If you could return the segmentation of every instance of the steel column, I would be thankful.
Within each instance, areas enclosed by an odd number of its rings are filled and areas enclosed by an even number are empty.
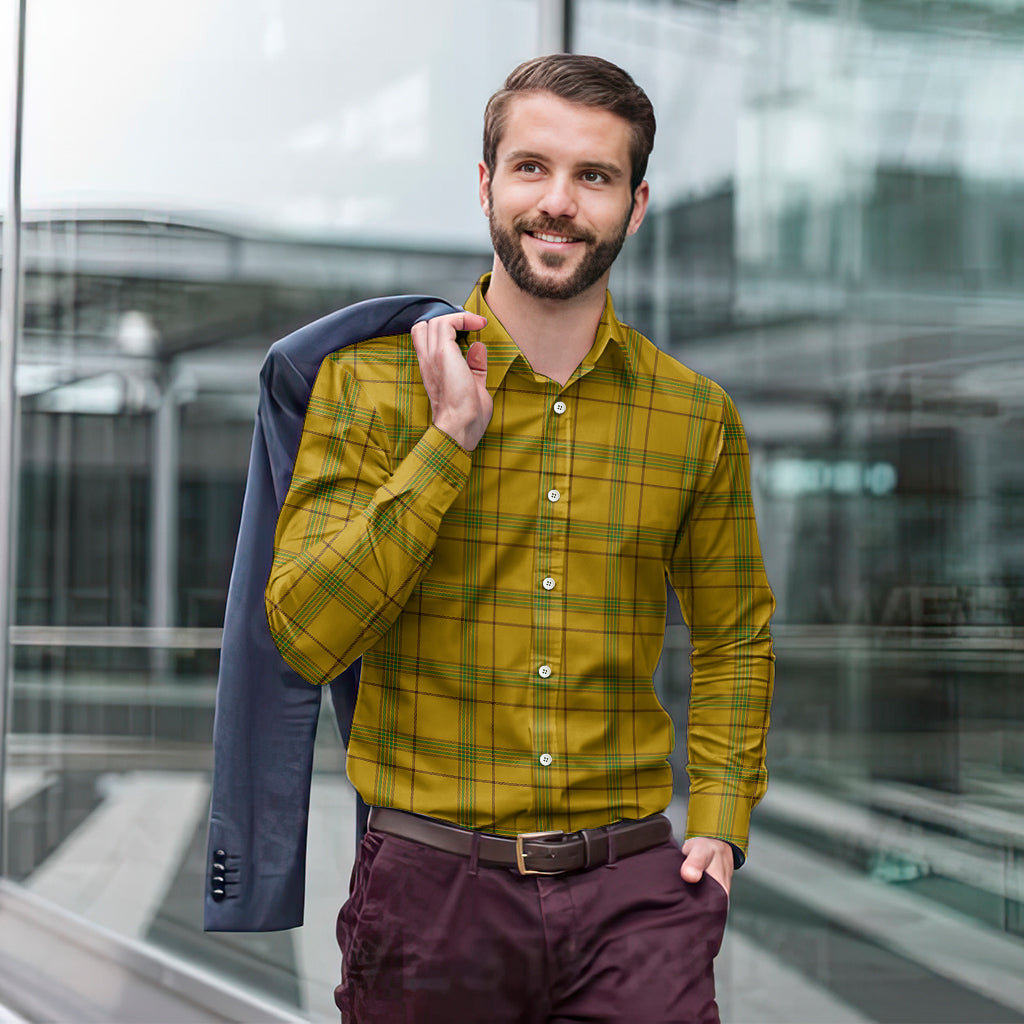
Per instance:
[[[538,0],[538,53],[543,54],[548,53],[571,52],[571,0]]]

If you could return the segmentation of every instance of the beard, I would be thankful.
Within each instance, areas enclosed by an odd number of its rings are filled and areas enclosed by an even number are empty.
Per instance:
[[[523,292],[536,298],[564,300],[574,298],[599,281],[612,265],[624,243],[632,207],[615,235],[600,240],[591,233],[582,231],[570,221],[546,218],[530,219],[524,216],[514,219],[510,229],[499,223],[495,215],[493,197],[489,196],[489,224],[492,243],[496,255],[511,279]],[[557,234],[575,239],[587,246],[583,258],[568,277],[553,280],[540,276],[532,267],[521,242],[521,235],[526,232]],[[542,253],[540,259],[543,265],[555,271],[566,264],[570,256],[556,253]]]

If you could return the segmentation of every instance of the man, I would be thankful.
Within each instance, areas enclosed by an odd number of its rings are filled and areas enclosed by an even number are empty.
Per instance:
[[[479,191],[495,249],[494,263],[460,312],[417,323],[409,336],[362,341],[327,358],[314,386],[290,490],[279,519],[266,604],[271,630],[285,660],[310,682],[328,682],[360,655],[363,668],[348,754],[348,776],[373,809],[337,928],[344,969],[336,1000],[347,1022],[717,1021],[712,969],[725,921],[732,870],[744,855],[750,811],[765,789],[764,752],[773,665],[768,623],[773,608],[755,533],[743,428],[728,396],[617,320],[606,287],[613,259],[648,210],[647,166],[655,120],[648,98],[624,71],[598,58],[558,54],[521,64],[487,105]],[[661,813],[671,799],[673,726],[651,687],[665,628],[666,578],[678,594],[694,646],[689,728],[690,795],[686,843],[679,850]]]

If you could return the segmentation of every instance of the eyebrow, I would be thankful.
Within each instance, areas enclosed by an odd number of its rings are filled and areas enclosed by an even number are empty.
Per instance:
[[[603,173],[611,179],[617,179],[625,177],[625,172],[619,165],[600,161],[580,161],[576,165],[578,169],[593,170]],[[544,163],[548,161],[544,155],[533,151],[519,150],[508,153],[503,160],[506,164],[529,160],[533,160]]]

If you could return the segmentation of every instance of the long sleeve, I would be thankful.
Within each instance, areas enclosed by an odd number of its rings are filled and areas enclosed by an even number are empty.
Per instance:
[[[766,789],[765,744],[774,674],[774,658],[768,625],[775,603],[764,572],[751,499],[747,445],[740,420],[732,400],[725,394],[714,465],[680,533],[670,568],[670,579],[690,628],[692,675],[688,735],[690,790],[687,835],[705,835],[725,839],[746,852],[750,813]]]
[[[291,484],[278,519],[273,563],[265,595],[270,631],[284,659],[307,681],[327,684],[387,632],[431,562],[441,520],[469,477],[470,457],[456,442],[431,424],[396,466],[392,442],[376,409],[347,366],[330,357],[322,365],[311,396]]]

